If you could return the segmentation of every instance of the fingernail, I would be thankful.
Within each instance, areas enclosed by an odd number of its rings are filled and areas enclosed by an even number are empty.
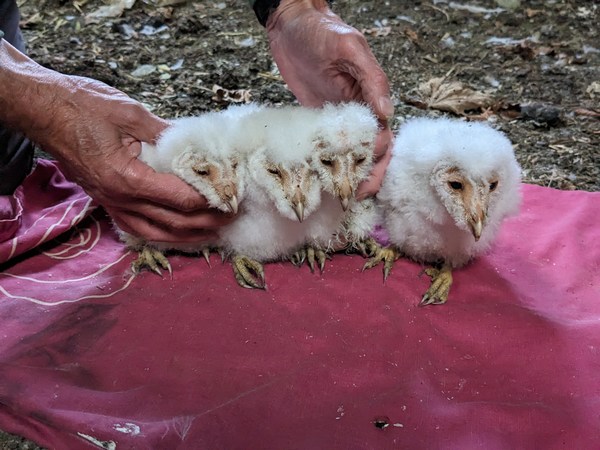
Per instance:
[[[362,193],[358,193],[355,197],[357,201],[361,201],[366,199],[367,198],[371,196],[372,195],[368,192],[364,192]]]
[[[393,118],[394,112],[394,107],[392,102],[390,98],[388,97],[382,97],[379,101],[379,108],[382,115],[389,121]]]

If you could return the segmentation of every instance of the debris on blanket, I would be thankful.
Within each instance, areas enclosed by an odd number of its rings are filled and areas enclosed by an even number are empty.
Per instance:
[[[376,417],[373,421],[374,426],[379,429],[383,429],[387,428],[390,424],[390,419],[386,416],[378,416],[380,417]]]
[[[141,430],[139,426],[136,424],[128,422],[127,422],[123,424],[118,423],[114,424],[114,428],[115,430],[125,434],[129,434],[133,436],[139,435]]]
[[[83,433],[77,432],[77,435],[88,441],[93,444],[102,449],[107,450],[116,450],[117,448],[116,443],[113,441],[102,441],[91,436]]]
[[[372,423],[373,423],[376,428],[383,430],[389,427],[390,426],[397,428],[402,428],[405,426],[401,423],[391,423],[389,418],[386,416],[379,416],[374,419]]]

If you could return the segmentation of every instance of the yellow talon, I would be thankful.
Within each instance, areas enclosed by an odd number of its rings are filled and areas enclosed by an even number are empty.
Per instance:
[[[159,267],[161,267],[169,272],[169,273],[172,278],[172,269],[168,260],[162,252],[157,249],[150,247],[143,247],[141,251],[139,251],[138,258],[134,261],[133,261],[131,266],[132,270],[136,275],[139,274],[144,267],[148,268],[162,277],[162,272]]]
[[[451,267],[445,265],[440,269],[430,268],[425,270],[426,274],[431,277],[432,281],[430,287],[423,297],[419,305],[423,306],[435,304],[443,304],[447,301],[450,288],[453,282],[452,271]]]
[[[241,287],[252,289],[253,288],[262,289],[266,289],[264,269],[261,263],[242,255],[237,255],[232,258],[233,269],[236,280]]]
[[[398,251],[390,247],[382,248],[378,246],[378,249],[373,250],[374,256],[369,259],[363,266],[363,271],[372,268],[376,266],[383,261],[384,263],[383,271],[384,277],[384,282],[386,281],[393,266],[394,262],[398,259],[400,255]]]

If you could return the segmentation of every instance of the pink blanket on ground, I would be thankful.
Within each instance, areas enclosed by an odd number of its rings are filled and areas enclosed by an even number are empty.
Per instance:
[[[41,162],[22,188],[18,202],[3,204],[4,222],[23,205],[22,217],[0,245],[0,259],[9,261],[0,266],[0,306],[3,323],[0,356],[0,429],[28,436],[46,447],[62,449],[318,449],[442,448],[447,449],[600,448],[600,193],[568,192],[526,185],[521,215],[506,222],[494,251],[457,272],[448,304],[423,308],[416,306],[429,281],[418,264],[399,260],[384,286],[380,269],[360,273],[364,260],[357,256],[336,255],[322,276],[284,263],[266,266],[267,292],[239,289],[228,266],[213,256],[211,269],[200,257],[172,256],[173,280],[145,272],[134,278],[128,268],[134,256],[122,247],[100,209],[91,214],[89,199],[75,186],[65,181],[50,162]]]

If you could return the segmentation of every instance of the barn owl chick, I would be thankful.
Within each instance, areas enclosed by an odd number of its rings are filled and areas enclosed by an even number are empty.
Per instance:
[[[268,108],[252,116],[246,125],[250,128],[264,133],[259,148],[250,154],[247,164],[248,175],[247,196],[236,221],[219,230],[219,246],[232,257],[234,275],[241,286],[249,288],[265,288],[265,278],[262,263],[285,259],[307,240],[307,221],[321,203],[321,187],[318,178],[309,163],[313,147],[312,135],[317,117],[314,111],[307,108],[286,107],[282,108]]]
[[[322,272],[327,254],[345,247],[362,241],[369,234],[360,232],[359,224],[353,225],[352,218],[357,217],[357,211],[363,207],[355,205],[354,194],[360,182],[366,180],[372,167],[375,142],[378,131],[378,122],[371,110],[366,106],[352,102],[335,105],[327,103],[321,110],[315,138],[315,150],[312,160],[312,166],[317,172],[323,188],[323,199],[324,211],[318,215],[322,222],[315,224],[313,233],[306,249],[301,251],[299,261],[306,255],[312,272],[315,258]],[[330,227],[332,223],[336,224],[334,231]]]
[[[397,256],[403,255],[420,262],[442,264],[439,269],[430,268],[426,271],[432,278],[432,285],[422,298],[421,305],[446,303],[452,282],[452,269],[462,266],[491,246],[503,219],[517,212],[520,201],[520,168],[516,160],[511,143],[502,133],[484,124],[457,120],[420,118],[408,121],[400,128],[394,144],[393,155],[377,198],[392,247],[382,250],[365,267],[372,267],[384,259],[386,276]]]
[[[377,119],[368,107],[357,103],[343,103],[338,105],[326,104],[322,109],[316,135],[316,152],[313,158],[313,166],[319,175],[324,191],[340,199],[343,210],[347,209],[358,185],[362,181],[366,180],[372,167],[374,146],[378,130]]]
[[[242,162],[245,157],[244,151],[236,147],[235,136],[247,116],[257,111],[261,108],[253,104],[231,108],[221,112],[210,112],[199,116],[177,119],[164,131],[155,145],[144,144],[139,158],[157,171],[175,174],[192,186],[207,199],[209,205],[224,212],[237,213],[240,201],[243,197],[245,189],[245,174]],[[204,243],[179,245],[145,240],[127,233],[120,231],[121,239],[131,248],[139,251],[139,258],[131,265],[135,273],[145,266],[160,274],[160,267],[171,272],[171,267],[163,253],[168,250],[176,250],[191,253],[202,252],[208,263],[209,244]]]

